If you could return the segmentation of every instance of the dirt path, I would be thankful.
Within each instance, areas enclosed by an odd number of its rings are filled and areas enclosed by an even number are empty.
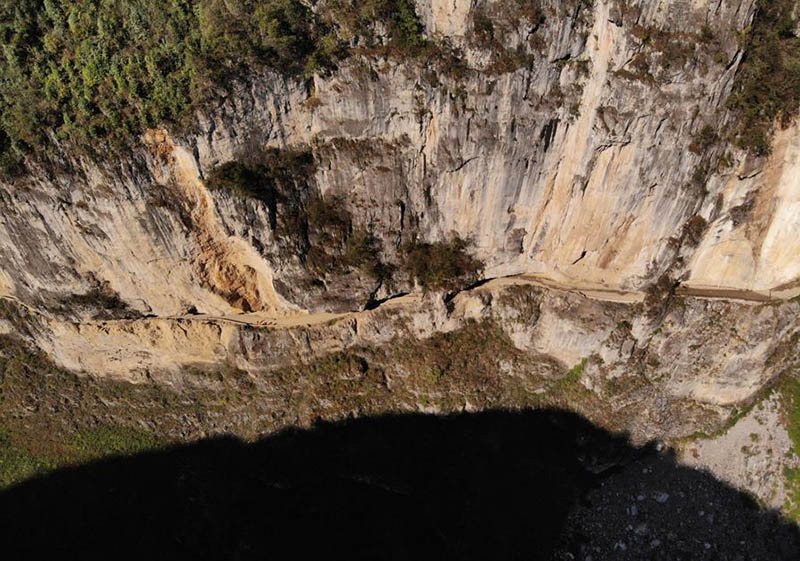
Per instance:
[[[800,296],[800,287],[783,287],[762,291],[748,290],[706,286],[679,286],[676,293],[680,295],[702,298],[728,300],[740,300],[758,302],[772,302],[789,300]]]
[[[478,287],[478,289],[495,289],[510,286],[531,285],[554,290],[577,293],[591,299],[628,304],[632,304],[643,301],[645,292],[637,291],[626,291],[598,285],[569,282],[538,274],[522,274],[493,279]]]
[[[95,321],[87,323],[103,324],[153,320],[198,321],[233,324],[276,329],[285,329],[297,327],[306,327],[355,318],[371,313],[372,309],[339,313],[321,312],[314,313],[300,312],[296,314],[280,317],[267,311],[250,313],[219,315],[190,314],[144,318]],[[574,282],[568,279],[557,279],[545,275],[529,273],[495,278],[488,280],[477,286],[459,293],[456,298],[472,293],[488,292],[513,286],[532,286],[578,294],[591,299],[616,303],[631,304],[642,302],[645,296],[644,291],[627,291],[605,286]],[[800,287],[783,288],[765,292],[717,287],[688,286],[682,285],[675,292],[680,295],[707,299],[761,302],[784,301],[800,295]],[[404,308],[420,304],[422,295],[417,292],[388,299],[379,305],[380,309]],[[0,300],[12,301],[32,312],[47,317],[49,316],[27,305],[10,295],[1,295]]]
[[[276,317],[266,312],[260,312],[224,315],[213,315],[193,314],[158,318],[158,319],[197,320],[219,322],[228,322],[237,324],[281,329],[317,325],[358,317],[373,310],[360,310],[340,313],[323,312],[309,313],[301,313],[280,317]],[[389,299],[380,305],[381,310],[404,307],[419,303],[421,299],[421,294],[409,294]],[[118,320],[122,321],[138,321],[136,320]]]
[[[539,274],[521,274],[491,279],[476,287],[464,291],[458,295],[482,292],[488,292],[512,286],[535,286],[552,290],[576,293],[590,299],[617,303],[632,304],[642,302],[646,294],[642,291],[629,291],[598,285],[568,282]],[[341,313],[304,313],[283,317],[275,317],[263,312],[222,316],[193,315],[176,316],[175,319],[200,319],[210,321],[232,322],[238,324],[278,328],[304,327],[357,317],[370,312],[368,309]],[[766,302],[787,300],[796,296],[792,291],[771,291],[767,293],[752,291],[710,287],[692,287],[680,286],[676,292],[681,295],[709,299]],[[415,293],[392,298],[379,305],[381,309],[405,307],[419,304],[422,295]]]

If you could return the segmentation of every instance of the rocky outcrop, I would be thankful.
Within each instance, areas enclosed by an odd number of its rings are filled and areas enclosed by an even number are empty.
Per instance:
[[[785,505],[791,494],[783,476],[785,469],[796,469],[800,464],[800,459],[795,452],[792,442],[781,419],[781,404],[777,395],[773,395],[758,404],[727,431],[710,439],[701,439],[684,443],[681,449],[681,459],[684,463],[708,470],[739,488],[747,489],[772,508],[779,509]]]
[[[778,132],[774,141],[772,154],[763,163],[745,159],[735,173],[727,178],[718,196],[718,215],[691,260],[689,283],[698,286],[723,286],[765,292],[779,293],[797,288],[800,269],[797,229],[800,215],[800,186],[797,169],[800,152],[800,129],[797,123]]]
[[[169,385],[192,369],[213,370],[225,365],[259,376],[300,363],[311,363],[328,355],[366,347],[378,347],[406,339],[425,340],[437,333],[457,331],[475,323],[493,322],[520,352],[547,360],[563,372],[580,364],[581,384],[593,394],[622,408],[633,407],[625,429],[639,422],[658,425],[658,434],[678,437],[695,431],[688,421],[669,427],[664,417],[675,414],[665,404],[673,403],[715,417],[727,415],[731,408],[754,398],[761,389],[795,362],[791,348],[800,331],[794,320],[800,304],[735,303],[688,297],[672,303],[655,332],[640,302],[608,300],[542,285],[538,280],[517,279],[492,282],[459,294],[447,304],[434,296],[411,295],[391,300],[377,309],[354,313],[305,315],[275,320],[256,314],[245,315],[131,319],[71,323],[35,316],[16,305],[8,304],[10,322],[34,339],[63,367],[97,376],[137,382],[153,379]],[[618,402],[620,392],[632,401]]]

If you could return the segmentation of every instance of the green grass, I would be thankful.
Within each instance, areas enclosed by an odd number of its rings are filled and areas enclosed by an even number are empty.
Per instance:
[[[800,456],[800,380],[788,375],[778,386],[783,406],[785,426],[793,445],[793,449],[796,456]],[[800,523],[800,468],[785,468],[784,473],[787,498],[784,508],[786,514]]]
[[[33,443],[31,433],[13,438],[4,431],[0,433],[0,490],[59,468],[99,460],[107,457],[131,455],[164,447],[164,442],[151,433],[125,426],[113,425],[105,425],[79,431],[63,446],[47,447],[45,438]],[[37,446],[36,452],[26,449],[28,444]]]
[[[163,447],[163,441],[151,433],[127,426],[109,425],[103,425],[82,431],[76,434],[69,446],[81,462],[89,461],[111,456],[130,455],[156,449]]]
[[[574,366],[561,381],[565,385],[569,386],[573,386],[579,383],[586,365],[588,359],[583,359],[582,361]]]
[[[784,508],[786,515],[795,521],[800,522],[800,469],[792,468],[785,468],[784,472],[785,482],[788,498]]]
[[[679,439],[679,442],[690,442],[696,440],[708,440],[717,438],[724,435],[744,417],[751,412],[756,405],[771,392],[767,391],[761,393],[748,404],[741,407],[734,407],[732,411],[723,424],[711,432],[697,431],[686,437]]]
[[[37,457],[27,452],[12,445],[5,436],[0,436],[0,490],[49,471],[54,467],[52,463]]]
[[[796,451],[800,451],[800,380],[793,378],[788,378],[781,382],[781,390],[783,394],[786,407],[786,413],[787,431],[795,447]]]
[[[548,389],[548,393],[552,398],[565,400],[566,403],[572,403],[578,401],[587,391],[581,382],[585,368],[589,360],[585,358],[571,368],[564,376],[553,383]]]
[[[129,386],[117,389],[113,386],[97,385],[93,380],[80,378],[74,374],[57,368],[40,352],[30,351],[21,341],[9,336],[0,336],[0,490],[30,478],[62,467],[84,463],[111,456],[134,454],[164,446],[166,441],[147,431],[131,425],[131,410],[102,424],[97,423],[97,416],[108,416],[109,412],[100,403],[124,402],[131,392]],[[149,400],[140,400],[140,407],[153,402]]]

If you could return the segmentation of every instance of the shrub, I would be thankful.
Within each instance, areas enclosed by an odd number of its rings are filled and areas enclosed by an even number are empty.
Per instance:
[[[168,122],[179,127],[187,125],[195,110],[247,66],[272,67],[288,74],[299,74],[331,63],[342,52],[332,30],[299,0],[177,0],[157,2],[134,0],[101,3],[94,0],[21,0],[0,5],[0,36],[3,45],[4,63],[0,68],[0,147],[5,165],[9,157],[46,148],[52,135],[86,151],[127,144],[146,128]]]
[[[101,282],[97,281],[85,294],[74,294],[65,299],[64,304],[67,312],[71,311],[74,307],[89,308],[96,311],[92,319],[99,320],[103,320],[134,317],[139,314],[129,307],[129,306],[111,286],[108,281]]]
[[[707,163],[703,161],[694,168],[689,185],[689,189],[699,194],[705,195],[707,192],[706,185],[709,174],[709,168]]]
[[[685,225],[683,231],[684,238],[690,246],[695,247],[702,241],[702,237],[705,232],[708,225],[706,220],[701,215],[694,215]]]
[[[709,125],[705,125],[693,139],[689,146],[690,151],[696,154],[703,154],[718,141],[719,137],[713,127]]]
[[[362,227],[354,228],[351,214],[346,208],[344,199],[340,197],[325,197],[314,196],[307,205],[306,216],[309,242],[308,263],[316,272],[341,272],[351,266],[380,281],[390,278],[394,272],[392,266],[383,262],[381,258],[383,247],[381,240],[370,231]]]
[[[264,199],[267,195],[269,181],[258,168],[246,165],[237,161],[231,161],[214,168],[207,178],[207,186],[212,189],[228,191],[243,196]]]
[[[311,152],[306,146],[289,149],[277,149],[255,150],[245,158],[228,162],[216,167],[209,173],[206,183],[209,188],[229,191],[238,195],[257,199],[273,204],[279,192],[283,192],[301,189],[315,173],[315,162]]]
[[[712,27],[706,23],[702,27],[700,33],[700,38],[701,42],[706,43],[712,42],[716,38]]]
[[[734,207],[729,211],[729,215],[734,226],[734,227],[746,222],[755,206],[755,197],[753,192],[746,199],[743,203]]]
[[[356,42],[367,47],[383,46],[395,51],[411,54],[416,50],[426,47],[427,43],[423,34],[423,26],[415,10],[414,0],[333,0],[329,3],[326,15],[344,30],[344,34]],[[376,33],[376,22],[382,23],[386,30],[388,43],[382,43],[381,37]]]
[[[314,193],[304,207],[300,208],[299,218],[306,237],[306,261],[309,267],[317,273],[338,272],[344,269],[348,265],[342,258],[345,250],[346,244],[352,228],[352,219],[341,197],[322,197]]]
[[[794,36],[795,23],[793,16],[795,2],[791,0],[758,0],[756,14],[744,45],[745,56],[736,77],[733,90],[728,102],[736,117],[732,138],[738,146],[756,155],[764,155],[770,152],[771,129],[776,119],[785,124],[796,114],[800,103],[800,39]]]
[[[413,242],[405,247],[403,253],[403,269],[425,289],[435,290],[442,289],[451,291],[460,289],[467,284],[478,280],[483,270],[483,263],[471,256],[468,252],[469,243],[457,236],[453,236],[450,240],[430,243],[420,242]]]
[[[654,319],[662,313],[673,295],[678,283],[671,278],[666,272],[654,283],[648,286],[645,291],[644,305],[647,317]]]
[[[539,47],[541,39],[535,32],[544,21],[544,12],[538,0],[501,0],[500,2],[488,4],[484,2],[475,3],[470,15],[470,27],[468,39],[472,47],[481,49],[489,52],[490,60],[484,71],[493,74],[501,74],[515,71],[519,68],[531,64],[534,55],[528,49]],[[534,27],[527,40],[527,44],[521,43],[514,49],[508,48],[511,36],[516,33],[523,22]]]
[[[365,229],[356,229],[347,239],[345,251],[345,260],[349,266],[355,267],[376,279],[381,280],[389,279],[393,275],[394,269],[391,265],[383,262],[380,257],[383,249],[383,245],[380,239],[376,237],[373,233]]]

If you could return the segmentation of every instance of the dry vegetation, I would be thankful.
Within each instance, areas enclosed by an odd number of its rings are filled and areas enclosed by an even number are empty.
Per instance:
[[[752,25],[744,38],[745,56],[737,75],[733,91],[728,103],[735,116],[733,138],[737,145],[757,155],[763,155],[769,153],[773,126],[777,121],[785,125],[796,114],[800,103],[800,40],[795,33],[797,23],[794,17],[796,3],[792,0],[758,0],[757,12]]]
[[[478,280],[483,272],[483,263],[470,255],[468,251],[470,243],[454,234],[449,240],[430,243],[424,242],[412,242],[405,247],[403,253],[403,268],[424,290],[439,290],[456,291]]]

